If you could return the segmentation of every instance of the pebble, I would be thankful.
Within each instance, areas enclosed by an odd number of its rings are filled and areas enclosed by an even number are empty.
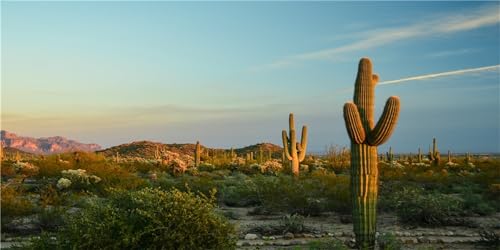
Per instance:
[[[250,234],[246,234],[244,238],[246,240],[255,240],[259,238],[256,234],[248,233]]]

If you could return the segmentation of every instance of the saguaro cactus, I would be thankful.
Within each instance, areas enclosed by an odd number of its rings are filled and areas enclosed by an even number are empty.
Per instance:
[[[393,160],[394,162],[394,155],[392,149],[392,147],[389,147],[389,151],[385,154],[387,154],[387,159],[391,164]]]
[[[437,142],[436,138],[433,138],[432,154],[431,161],[432,161],[434,165],[438,166],[440,162],[440,153],[437,147]]]
[[[295,129],[294,118],[293,113],[290,113],[289,118],[289,138],[285,129],[282,132],[283,148],[285,157],[291,162],[292,172],[295,176],[299,176],[299,163],[305,159],[307,147],[307,126],[302,126],[302,132],[301,141],[299,144],[296,140],[296,134]]]
[[[195,151],[195,158],[194,156],[195,160],[195,167],[198,167],[200,164],[201,155],[202,151],[201,146],[199,142],[199,141],[196,142]]]
[[[421,163],[422,161],[422,155],[420,147],[418,149],[418,163]]]
[[[374,126],[374,110],[375,98],[374,94],[375,86],[378,80],[378,76],[372,73],[372,62],[367,58],[360,59],[355,85],[353,102],[347,102],[344,106],[344,118],[348,134],[351,141],[351,194],[353,209],[352,211],[354,232],[356,236],[356,244],[361,249],[374,249],[375,245],[376,221],[376,209],[378,193],[377,147],[388,140],[394,129],[398,118],[400,107],[399,97],[393,96],[388,99],[383,112],[378,122]]]

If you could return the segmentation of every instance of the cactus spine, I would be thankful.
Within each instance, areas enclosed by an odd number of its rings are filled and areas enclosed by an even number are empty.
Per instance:
[[[202,151],[201,146],[199,142],[199,141],[196,142],[195,151],[195,158],[194,156],[195,160],[195,167],[198,167],[200,165],[201,153]]]
[[[305,159],[307,147],[307,126],[302,126],[302,135],[300,144],[296,140],[296,134],[295,129],[294,118],[293,113],[290,113],[289,118],[289,138],[287,135],[286,129],[282,131],[283,148],[285,157],[291,162],[292,172],[295,176],[299,176],[299,163]]]
[[[378,193],[377,145],[378,146],[387,141],[395,128],[400,108],[400,104],[399,97],[393,96],[388,99],[383,112],[378,122],[374,126],[374,110],[375,98],[374,94],[375,86],[378,80],[378,76],[372,73],[372,63],[367,57],[360,60],[355,86],[353,102],[349,102],[344,105],[344,118],[348,134],[351,141],[351,192],[353,209],[352,211],[354,232],[356,236],[356,243],[359,249],[374,249],[375,245],[376,221],[376,209]]]

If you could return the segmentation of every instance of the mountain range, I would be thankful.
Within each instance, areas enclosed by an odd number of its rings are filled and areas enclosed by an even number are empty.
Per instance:
[[[78,142],[74,140],[69,139],[59,136],[36,138],[23,136],[19,136],[14,133],[9,132],[1,129],[0,139],[1,137],[1,146],[4,148],[14,148],[26,152],[36,154],[51,154],[78,151],[92,152],[102,149],[98,144],[87,144]]]

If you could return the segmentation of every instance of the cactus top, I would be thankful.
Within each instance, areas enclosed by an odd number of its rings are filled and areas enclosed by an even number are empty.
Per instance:
[[[372,64],[369,58],[362,58],[359,63],[354,92],[353,103],[349,102],[344,105],[344,117],[347,130],[352,142],[358,144],[366,143],[373,146],[377,146],[385,142],[390,136],[395,127],[399,113],[400,106],[399,97],[391,96],[387,101],[382,114],[379,120],[375,126],[374,115],[375,93],[375,86],[378,81],[378,76],[372,73]]]

